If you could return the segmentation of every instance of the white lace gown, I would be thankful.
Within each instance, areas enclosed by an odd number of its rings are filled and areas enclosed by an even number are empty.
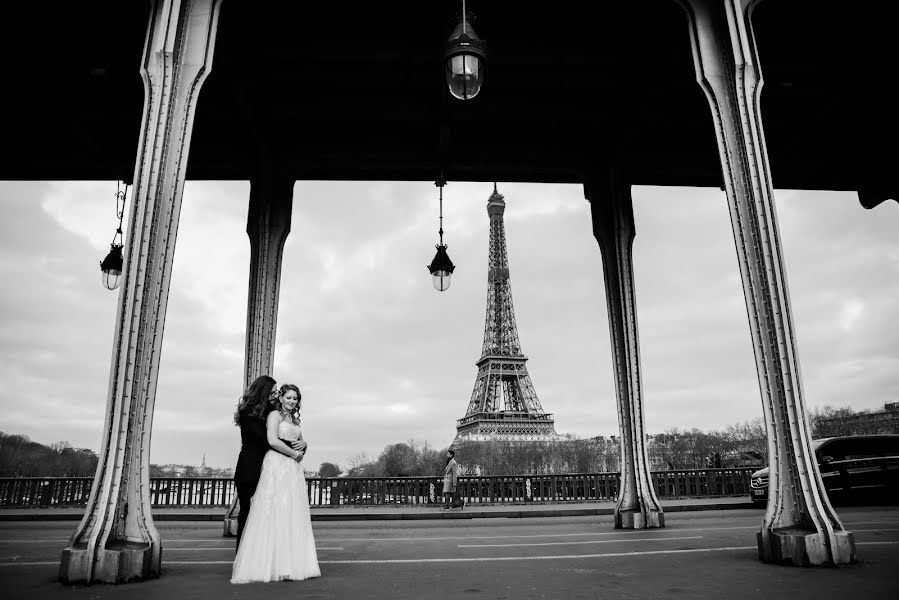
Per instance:
[[[233,567],[231,583],[263,582],[287,580],[301,580],[320,576],[311,519],[306,482],[302,464],[274,450],[269,450],[264,459],[260,477]],[[279,424],[279,437],[286,440],[300,440],[300,427],[287,421]]]

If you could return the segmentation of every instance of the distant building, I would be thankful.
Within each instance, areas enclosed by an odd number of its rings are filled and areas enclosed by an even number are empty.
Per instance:
[[[848,410],[841,410],[832,415],[820,416],[814,419],[813,426],[817,438],[847,435],[872,434],[894,434],[899,433],[899,403],[885,403],[882,410],[866,410],[855,412]]]

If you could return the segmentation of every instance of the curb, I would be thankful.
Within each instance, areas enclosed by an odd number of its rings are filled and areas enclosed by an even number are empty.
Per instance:
[[[363,510],[351,512],[340,511],[312,513],[311,517],[312,521],[330,522],[343,521],[444,520],[503,518],[536,518],[598,516],[609,516],[614,514],[614,506],[598,508],[559,508],[540,510],[476,510],[452,509],[445,511],[437,509],[433,512],[367,512]],[[83,513],[57,513],[37,511],[23,514],[4,514],[0,509],[0,522],[31,521],[80,521]],[[662,506],[663,512],[668,513],[746,509],[762,510],[750,501],[743,503],[724,503]],[[223,521],[227,509],[223,507],[220,511],[205,513],[191,513],[181,514],[173,512],[158,513],[153,515],[154,521]]]

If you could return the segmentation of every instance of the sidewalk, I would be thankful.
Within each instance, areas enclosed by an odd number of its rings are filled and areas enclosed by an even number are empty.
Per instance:
[[[409,505],[312,507],[312,521],[420,520],[441,519],[511,518],[526,518],[613,515],[615,503],[610,501],[598,502],[505,504],[499,505],[468,505],[463,509],[442,510],[438,505]],[[665,513],[696,511],[763,508],[755,506],[747,496],[731,497],[670,499],[660,500]],[[80,521],[84,508],[0,508],[0,521]],[[226,508],[160,508],[152,510],[155,521],[223,521]]]

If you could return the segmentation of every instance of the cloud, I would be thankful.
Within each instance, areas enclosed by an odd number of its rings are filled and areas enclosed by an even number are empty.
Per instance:
[[[297,182],[294,192],[294,210],[283,262],[274,377],[301,385],[309,466],[326,460],[344,465],[360,451],[374,457],[389,443],[416,438],[439,448],[450,443],[469,402],[480,356],[486,303],[489,183],[450,183],[444,191],[445,240],[457,269],[449,292],[435,292],[426,269],[437,241],[437,191],[431,182]],[[115,229],[114,182],[14,183],[0,183],[0,274],[8,284],[0,298],[0,371],[5,428],[47,442],[65,439],[80,447],[98,447],[103,423],[117,295],[102,289],[98,265]],[[647,430],[651,432],[671,427],[718,428],[762,414],[745,303],[725,196],[717,189],[635,188],[635,283]],[[889,203],[865,212],[851,193],[777,191],[776,201],[807,403],[874,408],[899,396],[899,314],[899,246],[895,235],[899,206]],[[185,189],[165,328],[154,419],[152,461],[198,464],[205,452],[210,466],[233,465],[240,439],[230,417],[242,389],[249,255],[245,230],[249,186],[240,182],[189,182]],[[617,434],[618,423],[601,259],[581,186],[499,183],[507,204],[505,220],[515,312],[528,369],[543,407],[555,415],[557,431],[585,436]]]
[[[853,328],[858,320],[863,316],[865,305],[861,299],[857,298],[849,298],[842,302],[841,318],[840,321],[842,328],[847,332]]]

